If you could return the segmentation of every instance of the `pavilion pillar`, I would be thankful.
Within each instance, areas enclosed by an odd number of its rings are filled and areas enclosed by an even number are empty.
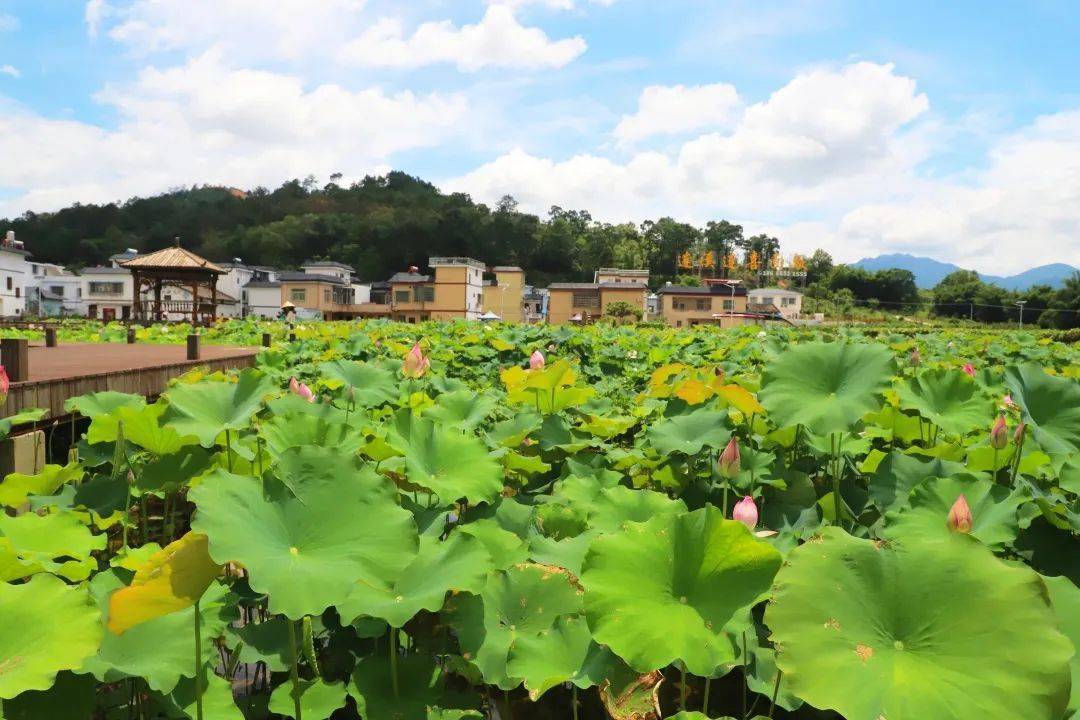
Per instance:
[[[132,310],[132,316],[136,321],[141,319],[141,304],[140,300],[142,285],[142,278],[137,270],[132,270],[133,287]]]
[[[162,307],[162,279],[159,277],[154,279],[154,322],[160,322],[163,320]]]
[[[212,274],[210,282],[211,296],[211,323],[216,323],[217,315],[217,292],[216,290],[217,276]]]

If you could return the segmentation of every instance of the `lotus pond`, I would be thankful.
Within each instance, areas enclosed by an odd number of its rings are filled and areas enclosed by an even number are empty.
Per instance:
[[[0,717],[10,720],[183,718],[333,720],[832,718],[855,720],[1063,720],[1080,710],[1080,434],[1080,350],[1036,334],[955,330],[738,330],[371,323],[312,323],[259,356],[256,368],[230,375],[187,374],[156,401],[111,392],[73,398],[70,406],[89,419],[69,453],[33,475],[9,474],[0,486]],[[220,340],[254,345],[266,324],[234,322]]]

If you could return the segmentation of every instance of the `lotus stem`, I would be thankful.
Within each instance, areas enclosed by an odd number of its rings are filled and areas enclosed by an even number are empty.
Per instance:
[[[392,687],[395,699],[399,697],[399,685],[397,667],[398,629],[391,626],[390,631],[390,638],[389,647]]]
[[[998,449],[993,447],[992,464],[992,477],[995,483],[999,480],[998,457]]]
[[[578,690],[577,686],[572,684],[572,714],[573,720],[578,720],[579,713],[578,708]]]
[[[744,629],[741,634],[742,644],[743,664],[743,668],[744,681],[742,685],[742,716],[743,720],[747,719],[747,674],[748,676],[747,668],[749,663],[746,646],[746,633]]]
[[[841,527],[842,511],[842,501],[840,491],[840,470],[839,457],[840,443],[838,442],[835,434],[830,434],[830,442],[833,455],[833,485],[835,524]]]
[[[196,720],[203,720],[203,711],[202,662],[201,631],[201,613],[199,601],[197,600],[194,605],[195,650],[195,664],[194,662],[195,682]]]
[[[296,625],[294,621],[287,619],[289,644],[291,656],[291,666],[290,671],[292,687],[292,693],[294,708],[294,720],[302,720],[301,696],[299,678],[299,662],[298,647],[296,635]]]
[[[1015,447],[1015,457],[1012,466],[1009,485],[1014,486],[1020,463],[1026,435],[1021,434],[1018,442]]]
[[[680,706],[681,711],[686,711],[686,701],[688,689],[688,675],[686,665],[684,660],[680,660],[681,668]]]
[[[227,466],[230,473],[233,471],[232,452],[231,447],[231,432],[228,428],[225,431],[226,440],[227,462]]]
[[[782,675],[781,670],[777,667],[777,674],[771,699],[768,718],[772,720],[774,715],[778,693]]]
[[[703,714],[708,715],[708,709],[710,696],[711,684],[711,677],[706,677],[705,680],[704,691],[704,695],[702,709]]]

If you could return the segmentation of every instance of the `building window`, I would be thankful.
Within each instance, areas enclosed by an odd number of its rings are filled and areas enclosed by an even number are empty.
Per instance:
[[[51,293],[58,296],[63,297],[65,294],[65,290],[64,286],[60,285],[53,285],[48,288]]]
[[[306,289],[302,288],[295,288],[290,290],[290,297],[291,301],[296,302],[306,302]]]
[[[15,297],[20,299],[21,295],[21,287],[16,287],[15,290]]]
[[[330,289],[324,289],[324,301],[326,302],[330,302],[331,298],[331,293]]]
[[[600,299],[598,293],[586,292],[573,292],[572,305],[575,308],[600,308]]]
[[[697,310],[702,311],[711,309],[711,299],[697,299],[695,305]]]
[[[434,301],[434,286],[419,286],[414,289],[416,302],[430,302]]]
[[[774,299],[771,297],[763,297],[762,300],[762,304],[774,304]]]
[[[123,292],[123,282],[89,282],[89,291],[92,294],[107,295],[121,295]]]
[[[11,277],[10,276],[6,278],[6,286],[7,290],[12,290],[13,288],[13,281]]]
[[[681,320],[677,320],[676,323],[676,327],[682,327],[682,322]]]
[[[410,294],[408,290],[398,290],[394,292],[394,303],[408,303],[410,300]]]
[[[734,303],[731,299],[723,300],[723,309],[729,311],[734,310]]]

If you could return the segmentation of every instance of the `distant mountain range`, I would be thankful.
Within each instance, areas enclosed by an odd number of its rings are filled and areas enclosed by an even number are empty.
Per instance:
[[[963,269],[957,265],[919,256],[899,253],[882,255],[872,258],[865,258],[852,265],[874,271],[895,268],[909,270],[914,274],[917,286],[921,288],[932,288],[952,272]],[[1077,268],[1061,263],[1054,263],[1033,268],[1016,275],[1005,277],[980,274],[982,280],[1011,290],[1024,290],[1034,285],[1045,284],[1056,288],[1061,286],[1068,277],[1077,272]]]

